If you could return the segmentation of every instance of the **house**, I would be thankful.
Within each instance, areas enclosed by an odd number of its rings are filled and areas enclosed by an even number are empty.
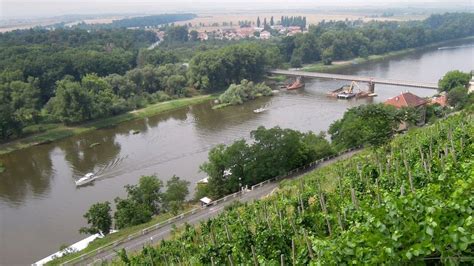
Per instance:
[[[271,38],[271,33],[267,31],[262,31],[260,34],[260,39],[266,40]]]
[[[209,39],[209,37],[207,33],[205,32],[199,32],[198,35],[198,39],[202,41],[205,41]]]
[[[429,104],[433,105],[436,104],[440,105],[442,107],[446,107],[447,105],[447,96],[444,92],[444,94],[437,96],[432,97]]]
[[[420,111],[420,117],[416,124],[420,125],[424,125],[426,118],[426,110],[425,106],[428,102],[428,101],[411,93],[407,91],[397,96],[387,99],[384,104],[393,106],[398,109],[410,107],[408,108],[414,108]],[[407,123],[403,122],[399,125],[398,131],[406,130],[408,127]]]
[[[415,95],[407,91],[408,92],[401,93],[400,95],[387,99],[384,103],[387,105],[391,105],[397,108],[398,109],[405,107],[409,107],[418,108],[423,106],[427,104],[427,100],[426,100]]]
[[[253,37],[254,35],[255,30],[252,28],[250,28],[246,27],[248,28],[243,28],[237,29],[236,34],[238,37],[243,38]]]

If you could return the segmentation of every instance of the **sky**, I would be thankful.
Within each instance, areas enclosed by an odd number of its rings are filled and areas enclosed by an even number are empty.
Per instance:
[[[360,7],[375,6],[381,7],[394,6],[421,6],[426,7],[453,6],[469,6],[474,9],[474,0],[358,0],[219,0],[119,0],[0,0],[0,19],[22,19],[57,16],[75,14],[85,14],[138,13],[155,14],[169,12],[197,12],[214,11],[218,12],[225,11],[244,10],[287,9],[333,7],[349,7],[356,6]]]

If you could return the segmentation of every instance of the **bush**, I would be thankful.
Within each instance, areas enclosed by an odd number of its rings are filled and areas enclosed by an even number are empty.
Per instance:
[[[269,96],[273,95],[271,88],[267,86],[263,83],[255,84],[244,79],[240,84],[231,84],[227,90],[222,94],[221,94],[218,101],[222,104],[235,105],[242,104],[247,101],[252,100],[258,97],[263,96]]]

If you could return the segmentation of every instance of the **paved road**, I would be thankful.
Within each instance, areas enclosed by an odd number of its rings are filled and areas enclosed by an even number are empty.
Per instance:
[[[434,83],[420,82],[415,81],[399,80],[381,78],[371,77],[358,76],[348,75],[335,74],[312,72],[299,71],[283,70],[272,70],[267,72],[273,74],[296,76],[300,76],[314,78],[322,78],[339,80],[354,81],[372,83],[377,84],[394,85],[398,86],[411,87],[431,89],[438,89],[438,84]]]
[[[269,194],[278,187],[279,182],[272,182],[248,191],[241,195],[219,204],[218,205],[210,206],[194,214],[183,218],[175,223],[174,225],[178,227],[187,223],[193,225],[199,224],[202,221],[207,220],[216,216],[223,211],[225,207],[237,201],[244,202],[250,202],[261,198]],[[173,225],[174,224],[170,224],[149,232],[139,237],[123,243],[110,250],[103,251],[88,259],[80,262],[74,265],[89,265],[103,261],[113,259],[116,255],[115,250],[121,250],[123,247],[128,252],[141,250],[143,246],[158,243],[162,240],[170,236]],[[319,168],[324,166],[349,157],[350,157],[361,150],[355,150],[329,160],[319,164],[316,168]],[[294,178],[305,173],[301,173],[291,178]],[[307,170],[310,171],[315,168]]]

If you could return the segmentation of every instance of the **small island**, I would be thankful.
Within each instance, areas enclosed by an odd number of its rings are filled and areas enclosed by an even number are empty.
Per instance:
[[[228,88],[224,93],[220,95],[217,101],[219,104],[215,105],[212,109],[217,109],[232,105],[239,105],[250,100],[263,96],[272,96],[273,94],[272,89],[263,82],[256,84],[250,81],[244,79],[238,84],[231,84]]]

